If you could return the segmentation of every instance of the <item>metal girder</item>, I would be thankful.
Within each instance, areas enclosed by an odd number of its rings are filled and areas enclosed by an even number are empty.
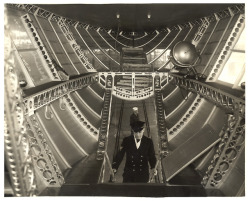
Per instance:
[[[82,76],[82,77],[67,81],[63,83],[50,88],[40,92],[28,97],[24,98],[23,102],[25,107],[25,112],[24,110],[25,115],[31,115],[35,112],[34,111],[41,107],[46,105],[51,102],[69,93],[78,89],[80,89],[93,83],[98,81],[98,77],[97,73],[93,73],[93,74]]]
[[[203,97],[216,105],[221,107],[230,112],[243,117],[245,114],[245,100],[239,97],[234,96],[223,91],[198,81],[197,80],[185,79],[181,76],[176,75],[172,75],[174,78],[177,85],[190,91],[197,93]]]

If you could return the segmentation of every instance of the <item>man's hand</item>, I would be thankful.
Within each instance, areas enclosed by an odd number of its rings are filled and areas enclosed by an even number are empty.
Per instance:
[[[156,176],[157,174],[157,169],[151,169],[150,172],[151,177],[152,176]]]
[[[116,169],[112,169],[113,173],[113,175],[111,175],[111,182],[115,182],[116,180],[115,175],[117,171]]]
[[[117,170],[116,169],[112,169],[114,174],[118,173],[117,172]]]
[[[157,174],[157,170],[155,169],[151,169],[150,171],[150,175],[148,183],[151,183],[149,182],[153,181],[154,176],[158,175]]]

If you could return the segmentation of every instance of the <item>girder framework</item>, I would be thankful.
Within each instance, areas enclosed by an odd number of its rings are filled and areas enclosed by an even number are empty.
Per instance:
[[[30,154],[31,147],[30,146],[30,139],[27,133],[25,125],[26,118],[25,120],[24,110],[22,102],[22,91],[18,84],[19,82],[16,72],[15,66],[13,60],[14,53],[13,49],[13,45],[10,43],[5,43],[4,74],[4,137],[5,163],[8,170],[12,186],[13,191],[13,195],[18,197],[23,196],[35,196],[37,193],[37,181],[35,175],[35,171],[32,158]],[[4,25],[5,31],[5,40],[10,41],[9,31],[7,21]]]
[[[63,178],[51,153],[47,146],[42,134],[36,124],[35,118],[32,118],[34,111],[49,104],[59,98],[66,97],[71,92],[89,85],[102,79],[99,77],[104,76],[103,82],[106,89],[102,114],[102,119],[98,142],[97,159],[101,161],[104,157],[106,150],[111,103],[112,101],[112,94],[122,98],[140,100],[148,97],[156,92],[157,110],[159,114],[158,121],[158,126],[163,156],[168,153],[168,142],[164,120],[165,116],[162,106],[160,88],[162,77],[168,78],[168,74],[154,72],[140,73],[134,73],[134,79],[140,74],[153,76],[153,86],[140,94],[132,97],[129,93],[114,88],[114,79],[109,86],[107,77],[113,78],[117,75],[124,75],[133,74],[124,72],[120,73],[106,72],[94,73],[70,80],[30,96],[22,99],[18,85],[18,79],[14,71],[14,67],[6,61],[5,78],[6,93],[5,100],[5,149],[8,167],[11,171],[11,176],[14,186],[14,192],[16,196],[31,196],[36,194],[36,190],[35,168],[39,169],[40,161],[50,164],[46,167],[40,167],[40,171],[46,175],[50,170],[52,177],[42,179],[50,185],[56,184],[60,186],[63,182]],[[233,168],[237,158],[244,150],[245,134],[245,102],[244,98],[237,97],[203,83],[196,80],[186,79],[177,75],[171,75],[175,81],[176,85],[197,94],[228,112],[228,125],[225,129],[215,155],[203,179],[203,185],[207,188],[217,188],[222,185],[230,171]],[[25,4],[8,4],[10,5],[46,19],[58,22],[67,38],[73,42],[74,39],[67,26],[68,25],[104,31],[109,31],[102,28],[92,26],[59,16],[37,7],[37,6]],[[220,19],[228,17],[232,14],[241,13],[244,9],[244,5],[238,5],[207,17],[184,24],[174,26],[169,29],[167,28],[160,31],[177,30],[195,25],[200,25],[205,29],[210,22]],[[83,58],[87,64],[87,60],[76,45],[74,50],[79,53],[79,57]],[[31,149],[40,149],[40,155],[33,154],[29,155]],[[22,19],[27,21],[27,26],[31,20],[27,16]],[[25,117],[29,118],[30,122],[24,126]],[[59,76],[52,75],[57,80]],[[204,32],[200,31],[200,38]],[[35,126],[30,126],[31,122]],[[96,135],[98,130],[94,130]]]
[[[245,146],[245,119],[241,117],[236,118],[236,117],[232,115],[228,115],[228,124],[226,128],[225,128],[221,137],[221,140],[219,144],[215,154],[203,178],[202,182],[203,186],[207,189],[217,189],[221,187],[226,180],[232,169],[235,167],[237,160],[244,150]],[[240,187],[243,184],[239,184]],[[244,176],[244,172],[243,174],[242,176]],[[236,190],[237,191],[240,189]]]
[[[25,97],[23,101],[25,108],[25,114],[31,115],[35,112],[34,111],[41,107],[42,107],[59,98],[69,93],[78,89],[80,89],[93,83],[98,81],[98,77],[96,73],[91,74],[83,76],[79,78],[74,79],[55,86],[53,87],[40,92],[26,98]]]
[[[216,105],[221,107],[225,110],[234,114],[237,116],[240,115],[238,116],[244,117],[245,115],[245,102],[244,98],[236,97],[221,90],[215,88],[206,84],[200,82],[196,80],[189,79],[185,79],[182,77],[177,75],[173,75],[174,78],[177,85],[190,91],[197,93],[203,97]]]

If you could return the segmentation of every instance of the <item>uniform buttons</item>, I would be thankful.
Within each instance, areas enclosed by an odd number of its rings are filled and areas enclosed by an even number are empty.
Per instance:
[[[142,163],[142,160],[141,161]]]
[[[142,171],[142,169],[139,170]]]
[[[132,160],[132,162],[133,162],[133,161]]]
[[[132,165],[135,166],[135,165],[136,164]]]
[[[142,166],[141,164],[140,166]]]
[[[142,154],[141,157],[143,157]]]
[[[135,171],[135,169],[132,170]]]

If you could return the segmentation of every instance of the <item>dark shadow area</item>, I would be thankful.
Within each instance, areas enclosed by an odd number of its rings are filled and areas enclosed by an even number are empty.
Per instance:
[[[200,186],[168,186],[161,184],[138,184],[140,183],[134,184],[130,183],[126,184],[119,184],[105,183],[107,184],[79,185],[64,185],[59,192],[58,196],[112,196],[135,197],[205,197],[206,193],[204,189]]]

